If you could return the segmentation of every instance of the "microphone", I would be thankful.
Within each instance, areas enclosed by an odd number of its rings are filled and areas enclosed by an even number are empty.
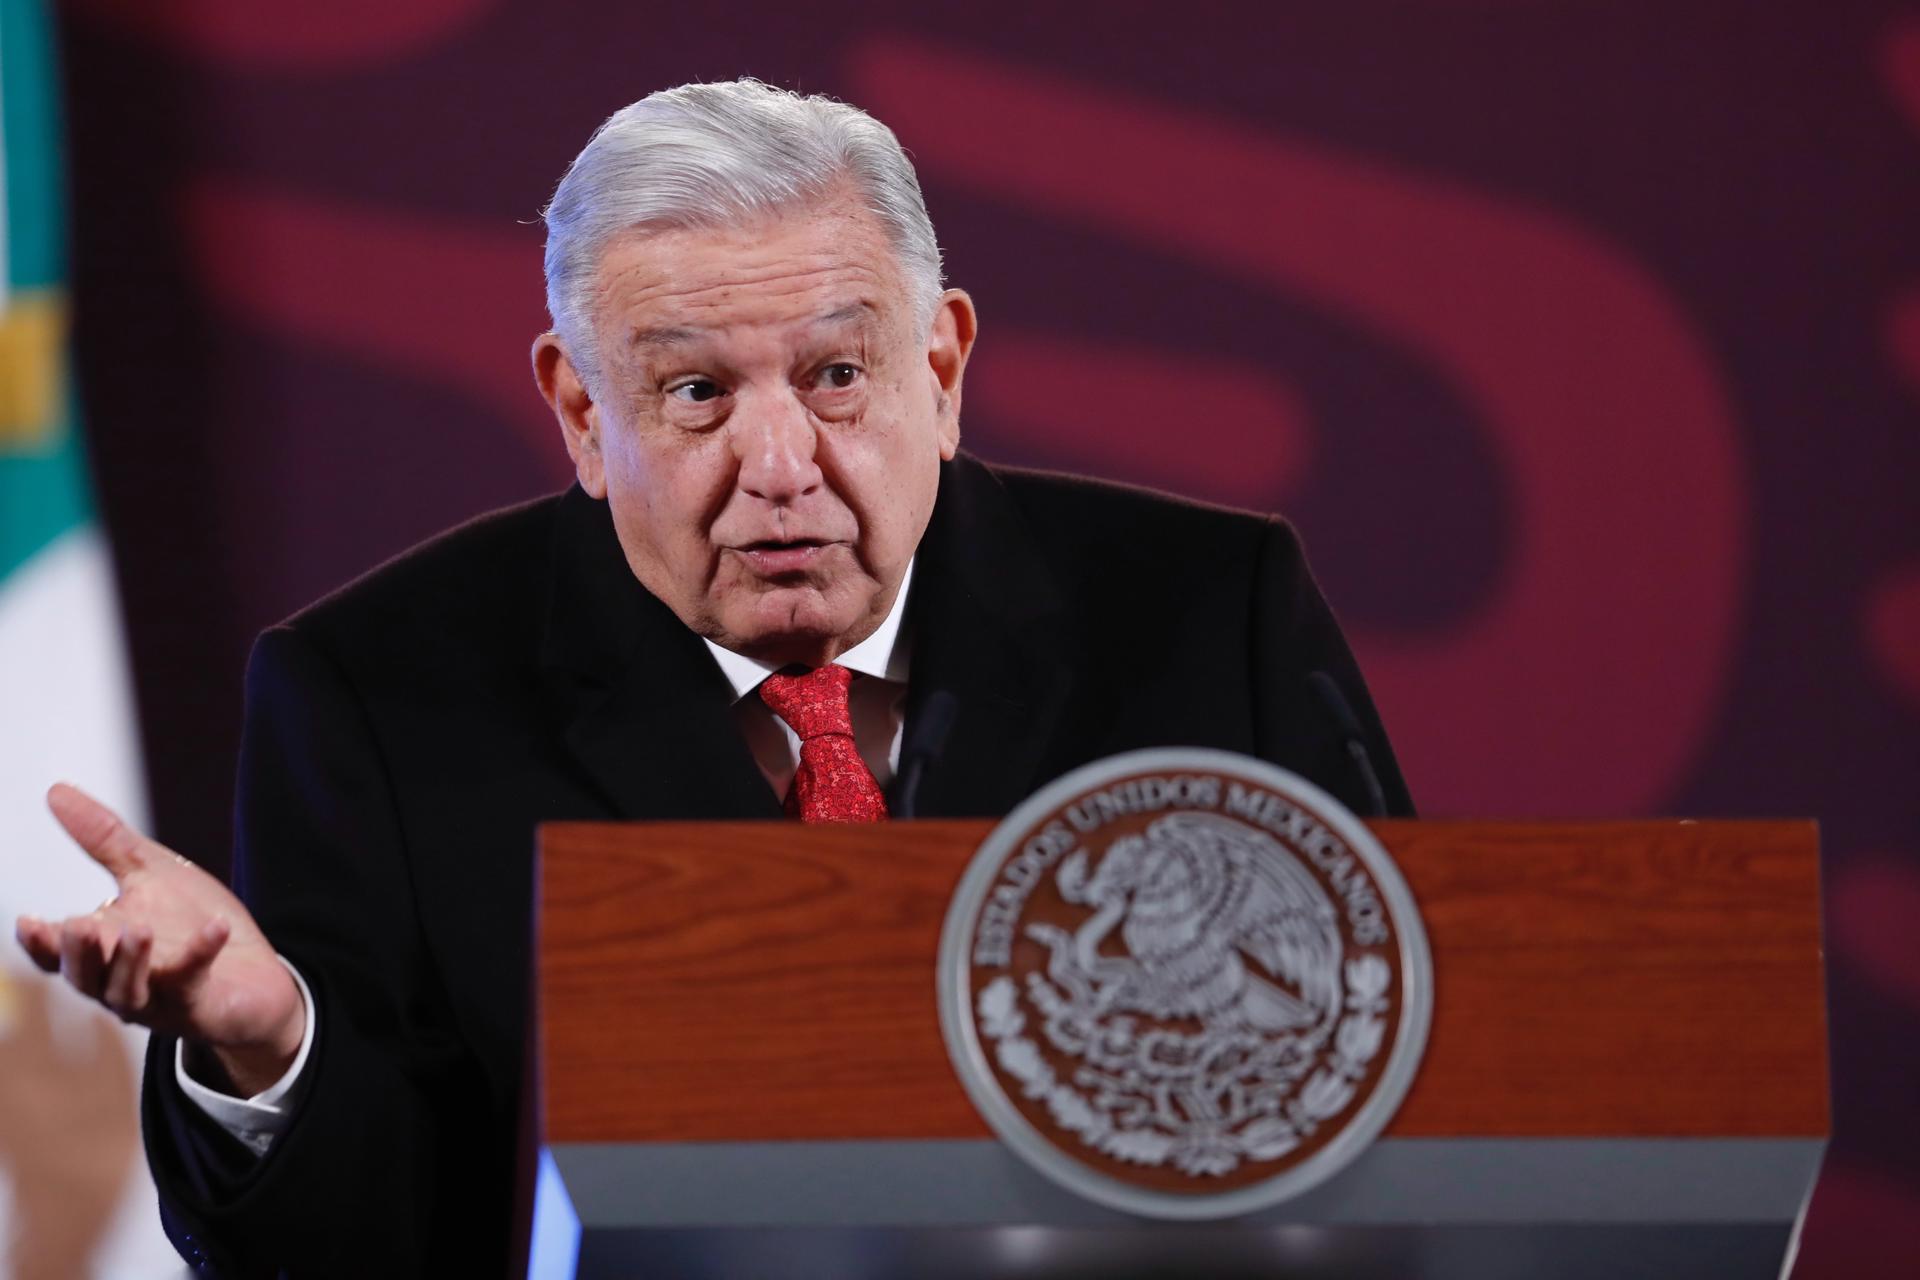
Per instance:
[[[1387,809],[1383,789],[1367,748],[1363,729],[1348,700],[1333,677],[1323,669],[1309,673],[1308,680],[1320,702],[1330,715],[1360,778],[1368,801],[1368,810],[1363,817],[1386,817]]]
[[[957,715],[957,698],[947,690],[937,690],[928,696],[915,721],[913,732],[903,749],[896,793],[897,801],[892,807],[892,817],[909,820],[914,817],[919,789],[928,767],[937,762],[945,747]]]

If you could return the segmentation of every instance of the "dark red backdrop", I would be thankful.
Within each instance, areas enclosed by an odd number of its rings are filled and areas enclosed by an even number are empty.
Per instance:
[[[1920,4],[1376,0],[1321,4],[1052,7],[989,1],[915,18],[903,6],[669,5],[503,0],[335,0],[325,5],[75,0],[65,12],[83,394],[131,622],[160,835],[212,863],[222,860],[244,650],[253,631],[384,556],[472,511],[562,485],[565,459],[526,372],[528,340],[543,325],[536,212],[568,158],[607,112],[657,86],[744,73],[853,100],[890,121],[917,158],[955,280],[975,292],[985,323],[967,398],[967,442],[985,455],[1121,477],[1293,515],[1358,645],[1426,813],[1485,815],[1818,815],[1827,839],[1838,1137],[1799,1275],[1856,1276],[1920,1250],[1920,1053],[1920,518]]]

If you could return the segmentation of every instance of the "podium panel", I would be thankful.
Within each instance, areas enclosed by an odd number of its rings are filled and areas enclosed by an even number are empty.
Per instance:
[[[1151,1224],[1082,1200],[1036,1174],[991,1138],[950,1068],[934,1002],[935,953],[951,890],[991,823],[940,821],[822,829],[777,823],[553,825],[541,831],[536,990],[542,1159],[530,1275],[1037,1275],[1270,1274],[1777,1276],[1824,1150],[1828,1113],[1815,828],[1806,823],[1474,824],[1374,822],[1418,899],[1435,959],[1434,1024],[1417,1080],[1380,1142],[1327,1184],[1257,1215],[1206,1225]]]

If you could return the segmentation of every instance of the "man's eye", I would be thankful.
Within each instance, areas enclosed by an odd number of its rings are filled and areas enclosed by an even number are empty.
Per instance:
[[[709,379],[693,379],[673,385],[668,388],[667,394],[682,401],[692,403],[705,403],[718,397],[723,392],[719,384]]]
[[[845,362],[837,362],[823,367],[816,376],[816,385],[823,389],[846,389],[854,385],[861,377],[862,371],[858,366]]]

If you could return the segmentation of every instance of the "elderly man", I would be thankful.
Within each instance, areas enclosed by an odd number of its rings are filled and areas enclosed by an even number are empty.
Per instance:
[[[1350,704],[1394,812],[1410,805],[1355,665],[1285,523],[1089,482],[992,468],[958,452],[963,376],[977,326],[971,299],[942,285],[938,249],[913,170],[889,130],[856,109],[743,81],[662,91],[613,115],[575,160],[548,209],[547,281],[554,330],[536,340],[532,362],[578,474],[568,493],[482,517],[402,556],[263,635],[249,665],[233,894],[67,786],[49,800],[74,839],[118,877],[120,897],[90,917],[18,926],[31,955],[122,1015],[155,1028],[144,1111],[148,1147],[173,1236],[186,1255],[241,1274],[496,1274],[508,1252],[525,1035],[531,842],[535,823],[551,819],[884,818],[902,745],[936,694],[958,709],[950,741],[919,795],[926,814],[998,815],[1062,770],[1129,747],[1198,743],[1262,755],[1364,805],[1370,784],[1351,759]]]

